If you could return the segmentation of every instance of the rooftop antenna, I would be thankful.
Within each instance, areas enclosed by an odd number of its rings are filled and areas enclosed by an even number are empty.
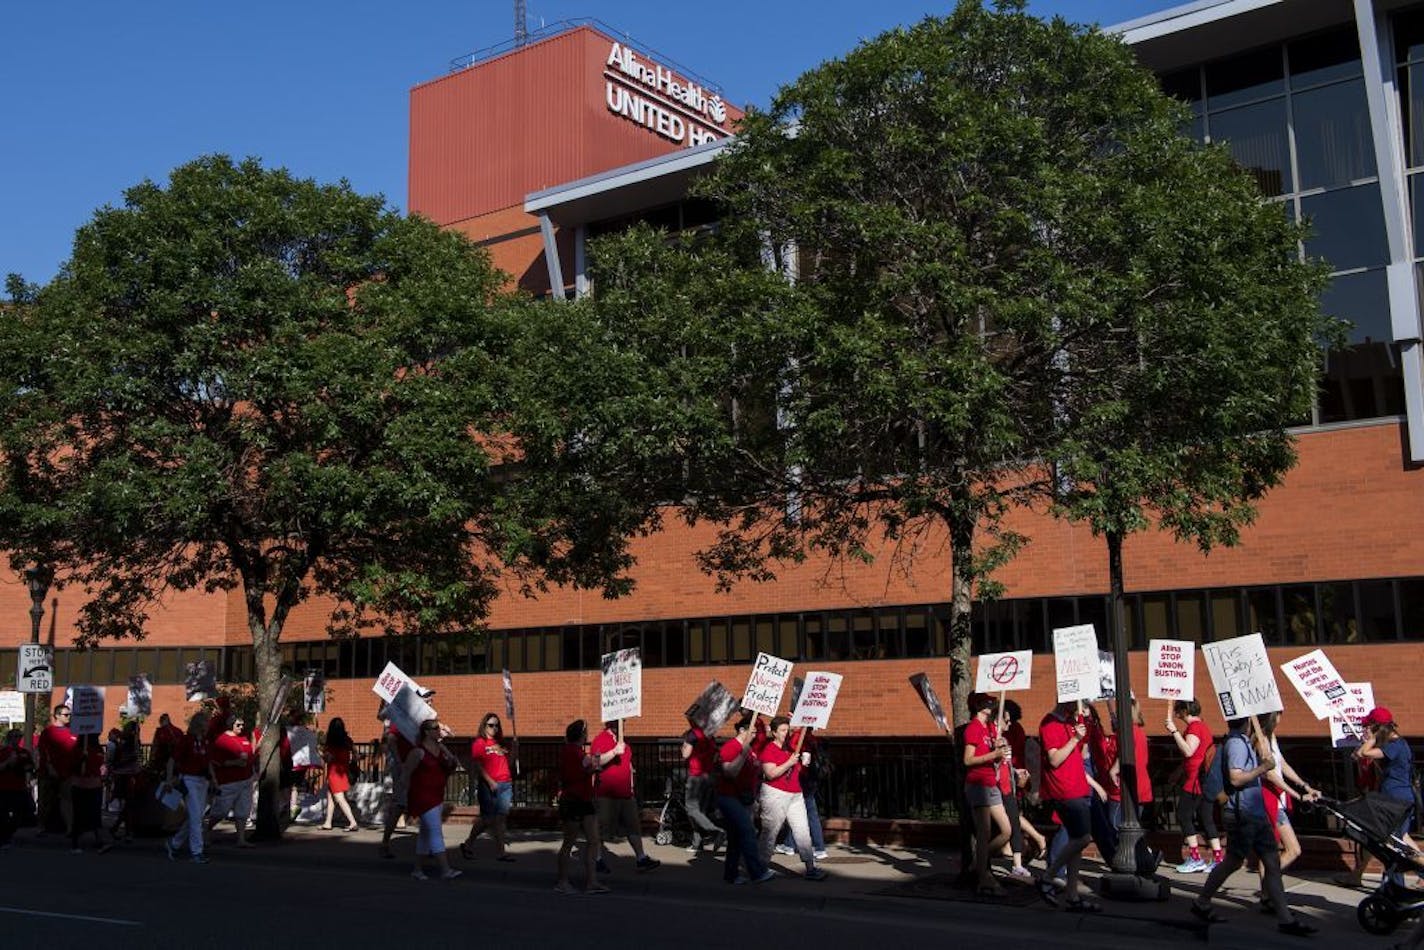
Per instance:
[[[514,0],[514,42],[516,47],[521,47],[528,43],[528,32],[525,0]]]

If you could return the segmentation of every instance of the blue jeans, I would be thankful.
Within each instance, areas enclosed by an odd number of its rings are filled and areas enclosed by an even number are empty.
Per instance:
[[[717,795],[717,805],[726,825],[727,837],[724,871],[724,879],[729,883],[735,881],[739,864],[744,862],[748,877],[755,880],[763,875],[767,869],[760,859],[758,852],[757,833],[747,806],[736,796]]]
[[[814,790],[803,788],[803,795],[813,850],[818,853],[825,850],[825,841]],[[777,840],[778,845],[786,842],[790,835],[790,824],[784,826]]]
[[[481,818],[490,819],[495,817],[508,815],[512,806],[512,782],[498,782],[495,789],[490,789],[485,782],[479,781],[476,789],[479,808]]]

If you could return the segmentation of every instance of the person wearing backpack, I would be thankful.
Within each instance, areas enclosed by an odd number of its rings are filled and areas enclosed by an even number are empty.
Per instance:
[[[1214,822],[1212,799],[1202,794],[1202,775],[1209,771],[1217,752],[1209,729],[1202,720],[1200,703],[1193,699],[1174,701],[1172,713],[1166,724],[1167,730],[1184,758],[1184,772],[1183,785],[1178,795],[1177,818],[1182,829],[1188,854],[1186,860],[1175,869],[1184,874],[1210,870],[1222,857],[1220,838]],[[1212,852],[1211,862],[1204,860],[1201,854],[1198,827],[1203,831]],[[1184,729],[1178,729],[1178,719],[1186,724]]]
[[[1192,916],[1207,924],[1221,922],[1223,918],[1211,907],[1211,900],[1230,875],[1240,868],[1250,854],[1256,855],[1264,871],[1263,887],[1277,918],[1279,932],[1293,936],[1310,936],[1318,929],[1297,918],[1286,902],[1277,840],[1266,811],[1261,779],[1276,766],[1267,738],[1256,728],[1253,741],[1247,734],[1251,719],[1233,719],[1228,722],[1229,730],[1220,753],[1203,781],[1203,790],[1226,796],[1225,812],[1228,823],[1227,847],[1224,856],[1211,870],[1200,893],[1190,906]]]

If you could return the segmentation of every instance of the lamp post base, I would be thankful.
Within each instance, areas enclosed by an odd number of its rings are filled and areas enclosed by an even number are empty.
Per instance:
[[[1132,902],[1166,902],[1170,896],[1170,884],[1166,881],[1154,878],[1144,878],[1137,875],[1110,871],[1100,878],[1099,892],[1104,898]]]

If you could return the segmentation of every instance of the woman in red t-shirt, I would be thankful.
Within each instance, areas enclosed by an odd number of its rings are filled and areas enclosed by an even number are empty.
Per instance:
[[[70,782],[71,808],[70,837],[72,853],[81,853],[80,838],[84,831],[92,832],[99,853],[108,852],[113,843],[104,841],[102,818],[103,775],[105,764],[105,749],[97,734],[80,735],[73,751],[73,765]]]
[[[963,763],[966,768],[965,786],[966,798],[973,811],[975,834],[975,868],[980,896],[1003,896],[1005,892],[995,880],[989,865],[990,857],[999,853],[1011,837],[1011,827],[1004,807],[1001,777],[1009,751],[1007,743],[999,734],[997,719],[997,702],[991,695],[976,693],[971,697],[970,712],[972,717],[964,732]]]
[[[761,778],[761,770],[753,746],[755,737],[754,722],[757,716],[747,711],[736,724],[735,737],[726,741],[719,750],[715,766],[717,806],[727,827],[724,879],[729,884],[761,883],[771,880],[775,875],[760,858],[756,831],[751,809],[756,805]],[[745,864],[747,875],[738,875],[738,865]]]
[[[588,748],[589,740],[585,722],[580,718],[566,727],[566,741],[559,752],[558,767],[559,788],[558,810],[562,826],[562,842],[557,857],[557,879],[555,890],[562,895],[575,893],[569,878],[569,857],[581,831],[584,837],[585,894],[605,893],[610,889],[598,881],[595,868],[595,859],[601,849],[601,840],[593,802],[596,763]],[[620,741],[614,750],[620,756],[626,751]]]
[[[1098,903],[1080,892],[1079,885],[1082,852],[1091,839],[1090,797],[1094,793],[1083,762],[1088,730],[1075,702],[1060,703],[1041,721],[1039,734],[1044,758],[1041,791],[1042,798],[1053,807],[1062,825],[1065,841],[1060,851],[1055,844],[1050,864],[1065,867],[1067,910],[1079,913],[1097,913],[1102,909]],[[1045,902],[1056,905],[1057,899],[1050,880],[1039,884],[1040,895]]]
[[[810,763],[810,752],[797,752],[789,746],[790,720],[783,715],[772,719],[769,732],[771,739],[759,753],[764,779],[759,798],[761,807],[762,826],[759,844],[759,855],[763,863],[769,865],[774,844],[783,824],[788,824],[797,852],[805,865],[804,877],[808,880],[822,880],[828,875],[816,865],[809,829],[808,818],[799,777],[801,769]]]
[[[436,862],[440,878],[451,879],[459,877],[462,872],[449,866],[443,834],[443,812],[447,777],[458,768],[458,760],[441,741],[441,726],[436,718],[422,722],[417,743],[408,754],[401,773],[408,810],[418,823],[418,832],[412,876],[417,880],[428,880],[422,859],[429,856]]]
[[[490,711],[481,720],[479,734],[471,745],[471,778],[476,784],[479,814],[472,824],[466,839],[460,845],[461,856],[468,860],[474,859],[473,845],[477,837],[488,827],[496,844],[496,861],[511,862],[515,859],[507,854],[506,827],[513,796],[512,775],[509,760],[517,751],[517,739],[506,744],[499,716]]]
[[[186,837],[192,861],[198,864],[208,864],[208,859],[204,853],[203,819],[207,804],[211,771],[210,754],[210,734],[212,724],[206,713],[199,711],[190,718],[187,731],[180,739],[167,763],[166,787],[182,794],[186,803],[187,815],[184,825],[179,827],[167,844],[168,860],[174,860]]]
[[[1209,728],[1201,719],[1201,704],[1194,699],[1174,701],[1172,717],[1167,720],[1167,729],[1184,758],[1184,784],[1178,799],[1177,817],[1184,834],[1184,843],[1188,852],[1186,860],[1175,869],[1180,873],[1191,873],[1209,870],[1224,857],[1214,819],[1215,803],[1206,801],[1202,794],[1201,772],[1205,758],[1214,744]],[[1208,840],[1212,854],[1211,862],[1201,856],[1198,824]],[[1177,719],[1186,724],[1185,729],[1178,729]]]
[[[345,729],[343,718],[337,717],[331,720],[321,751],[322,759],[326,763],[327,781],[327,797],[323,830],[332,830],[336,806],[340,808],[347,821],[346,832],[356,832],[359,827],[346,796],[351,786],[350,769],[355,745]]]

